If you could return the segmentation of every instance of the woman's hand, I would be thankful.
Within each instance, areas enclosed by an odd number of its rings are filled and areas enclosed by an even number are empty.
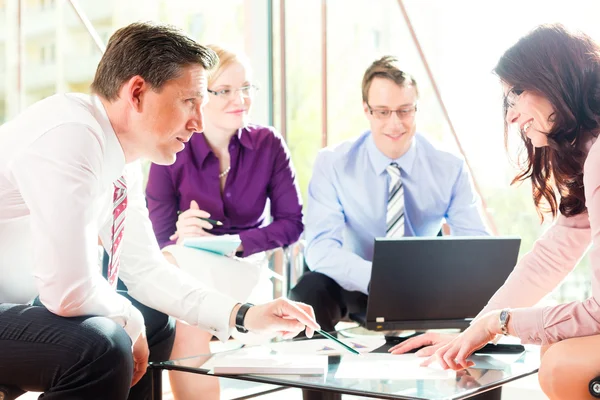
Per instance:
[[[493,311],[483,316],[476,321],[466,330],[450,342],[444,345],[437,350],[434,355],[424,361],[421,365],[425,367],[436,360],[444,370],[449,369],[458,370],[468,368],[475,364],[471,361],[466,361],[467,357],[477,350],[481,348],[490,341],[494,339],[497,334],[501,333],[500,328],[499,319],[500,311]]]
[[[443,334],[432,332],[413,337],[391,348],[389,352],[393,354],[402,354],[414,349],[424,347],[415,353],[416,356],[421,357],[431,356],[438,349],[450,342],[458,336],[458,334]]]
[[[182,244],[184,239],[189,237],[214,236],[206,231],[212,229],[213,225],[200,218],[209,218],[210,214],[206,211],[200,210],[196,201],[192,200],[190,204],[190,208],[179,215],[176,225],[177,229],[175,233],[169,237],[170,240],[176,240],[178,244]]]

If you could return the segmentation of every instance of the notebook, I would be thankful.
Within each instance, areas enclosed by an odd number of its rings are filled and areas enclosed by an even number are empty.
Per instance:
[[[209,236],[185,238],[183,244],[186,247],[207,251],[221,255],[228,255],[233,253],[241,244],[241,240],[238,235],[223,235],[219,236]]]
[[[213,373],[218,375],[239,374],[289,375],[323,375],[327,374],[328,362],[327,356],[317,355],[296,355],[292,356],[278,355],[271,355],[235,356],[231,355],[215,359],[213,365]]]

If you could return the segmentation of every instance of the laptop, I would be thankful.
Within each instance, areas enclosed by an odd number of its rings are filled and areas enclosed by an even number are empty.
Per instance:
[[[463,330],[488,302],[491,297],[504,283],[516,264],[520,245],[520,237],[456,237],[437,237],[376,238],[375,243],[370,286],[366,315],[351,315],[370,330],[417,330],[459,328]]]

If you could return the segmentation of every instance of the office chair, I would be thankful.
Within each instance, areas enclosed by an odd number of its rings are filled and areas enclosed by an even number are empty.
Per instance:
[[[590,381],[589,386],[589,391],[592,396],[596,398],[600,398],[600,376],[597,376]]]

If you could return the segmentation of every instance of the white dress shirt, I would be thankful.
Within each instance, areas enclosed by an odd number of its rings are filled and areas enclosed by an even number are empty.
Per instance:
[[[157,244],[146,209],[139,163],[125,165],[124,154],[102,104],[97,97],[79,94],[63,94],[53,96],[34,104],[13,120],[0,127],[0,303],[27,303],[39,294],[41,302],[52,312],[65,317],[91,315],[105,316],[122,325],[134,342],[143,328],[143,316],[126,298],[115,292],[101,275],[98,267],[97,244],[99,235],[105,248],[110,249],[111,239],[113,182],[124,173],[128,188],[128,201],[120,262],[119,278],[127,285],[130,295],[145,305],[207,330],[224,341],[230,335],[229,322],[230,313],[236,302],[229,297],[205,289],[200,283],[165,260]]]

